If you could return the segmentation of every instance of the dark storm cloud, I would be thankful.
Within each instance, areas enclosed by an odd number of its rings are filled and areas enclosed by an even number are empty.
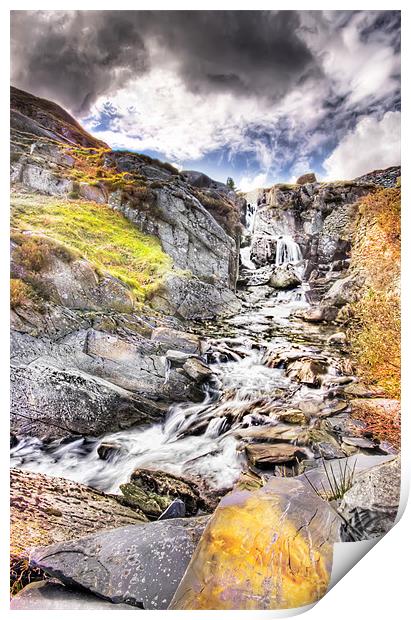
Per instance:
[[[85,114],[99,95],[112,93],[133,78],[143,74],[150,68],[150,51],[155,46],[156,62],[163,64],[172,62],[190,90],[201,92],[229,91],[241,95],[279,99],[308,75],[315,75],[319,70],[310,51],[298,35],[300,20],[298,12],[230,11],[72,11],[13,11],[12,16],[12,80],[15,85],[40,95],[55,99],[78,114]]]

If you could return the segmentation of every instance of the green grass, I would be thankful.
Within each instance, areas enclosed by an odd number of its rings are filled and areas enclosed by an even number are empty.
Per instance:
[[[159,240],[152,236],[143,234],[122,215],[107,206],[83,200],[74,200],[30,194],[14,194],[11,199],[11,226],[19,231],[29,230],[45,234],[75,251],[92,263],[100,273],[107,273],[119,279],[130,286],[137,298],[142,301],[160,284],[164,276],[172,267],[172,260],[162,249]]]

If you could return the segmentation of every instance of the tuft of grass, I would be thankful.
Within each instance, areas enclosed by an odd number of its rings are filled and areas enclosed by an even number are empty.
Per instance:
[[[324,485],[321,482],[321,488],[316,488],[314,484],[310,481],[308,476],[304,474],[307,481],[311,487],[320,498],[329,501],[342,499],[345,494],[353,485],[356,465],[356,460],[352,468],[348,464],[348,460],[345,461],[344,468],[338,460],[339,472],[339,477],[335,472],[332,465],[327,468],[326,461],[322,458],[322,462],[329,486],[329,490],[325,489]]]
[[[152,236],[143,234],[122,215],[105,205],[83,200],[74,200],[30,194],[14,194],[11,199],[12,213],[12,226],[18,231],[31,231],[46,235],[67,248],[69,252],[74,252],[85,258],[101,273],[105,272],[119,279],[129,286],[139,300],[143,301],[161,282],[164,276],[172,267],[172,260],[162,249],[159,240]]]

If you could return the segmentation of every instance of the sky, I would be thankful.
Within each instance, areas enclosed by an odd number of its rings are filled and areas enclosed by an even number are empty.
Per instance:
[[[57,102],[70,112],[93,134],[115,148],[142,152],[172,163],[182,169],[200,170],[221,182],[232,176],[238,188],[245,191],[279,182],[293,182],[301,174],[314,170],[319,180],[350,179],[370,171],[400,164],[400,11],[12,11],[11,40],[11,78],[14,86]]]

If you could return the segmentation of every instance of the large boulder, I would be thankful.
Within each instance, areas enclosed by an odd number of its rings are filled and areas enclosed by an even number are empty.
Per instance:
[[[11,433],[36,436],[48,440],[67,436],[72,434],[97,435],[129,427],[133,425],[152,422],[165,414],[164,408],[159,404],[134,394],[107,381],[75,369],[62,369],[47,363],[36,362],[26,366],[11,367]]]
[[[301,284],[301,279],[292,265],[289,264],[276,267],[276,268],[272,276],[270,277],[269,282],[270,286],[277,289],[290,289],[295,288]]]
[[[11,523],[11,574],[13,579],[24,583],[28,569],[28,558],[32,548],[79,538],[100,531],[132,524],[145,522],[147,519],[142,512],[123,505],[113,497],[83,485],[63,479],[12,468],[10,489]]]
[[[38,549],[32,552],[30,560],[32,566],[58,579],[69,586],[75,586],[115,603],[125,603],[141,609],[167,609],[173,595],[182,578],[196,546],[207,523],[208,517],[163,520],[151,523],[119,528],[75,541],[70,541]]]
[[[345,494],[340,508],[341,512],[353,528],[360,530],[364,538],[374,538],[385,534],[394,524],[397,515],[400,499],[401,477],[401,465],[400,456],[384,463],[375,466],[357,476],[353,485]]]
[[[296,183],[298,185],[304,185],[310,183],[316,183],[317,181],[316,176],[314,173],[310,172],[303,175],[297,178]]]
[[[275,477],[260,489],[251,491],[235,490],[224,497],[209,523],[170,605],[170,609],[202,609],[213,610],[234,609],[245,610],[294,608],[314,603],[326,593],[330,578],[333,554],[333,544],[340,539],[339,531],[342,521],[335,511],[302,481],[290,478]]]

